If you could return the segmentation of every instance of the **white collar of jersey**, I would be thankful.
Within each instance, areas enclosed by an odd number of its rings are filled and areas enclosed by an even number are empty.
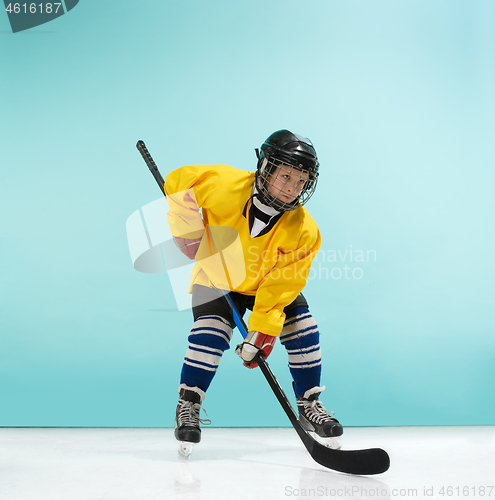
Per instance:
[[[256,210],[254,210],[254,218],[250,230],[250,234],[252,238],[257,237],[266,227],[270,225],[274,217],[280,214],[280,212],[269,206],[264,204],[260,201],[256,195],[258,193],[255,186],[253,186],[252,198],[252,202],[255,206],[255,208],[269,217],[269,219],[266,223],[257,217],[256,216]]]

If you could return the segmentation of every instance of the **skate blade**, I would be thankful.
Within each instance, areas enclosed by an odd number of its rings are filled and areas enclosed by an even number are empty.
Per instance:
[[[327,447],[336,450],[340,450],[342,445],[341,446],[341,442],[340,437],[330,437],[326,438],[321,438],[322,444]]]
[[[310,435],[317,441],[321,444],[328,448],[336,450],[340,450],[342,445],[341,446],[341,442],[340,437],[323,437],[319,436],[316,432],[310,432]]]
[[[193,450],[194,443],[190,442],[183,441],[179,441],[179,445],[178,450],[180,455],[186,458],[189,458]]]

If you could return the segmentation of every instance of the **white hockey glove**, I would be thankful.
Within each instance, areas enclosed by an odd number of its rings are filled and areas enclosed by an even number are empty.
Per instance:
[[[258,353],[261,350],[265,359],[270,355],[275,343],[276,337],[269,335],[267,335],[257,331],[249,331],[243,343],[238,345],[235,352],[244,360],[244,366],[250,368],[254,368],[258,366],[258,363],[252,361]]]

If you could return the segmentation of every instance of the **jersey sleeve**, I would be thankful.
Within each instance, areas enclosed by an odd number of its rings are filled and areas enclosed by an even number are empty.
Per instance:
[[[214,203],[211,199],[218,173],[212,166],[203,165],[185,166],[173,171],[166,176],[164,186],[169,208],[167,218],[173,237],[197,238],[202,236],[205,226],[199,207],[208,208],[209,204]]]
[[[306,210],[304,219],[299,232],[298,242],[295,248],[287,251],[279,250],[276,266],[268,272],[260,284],[256,296],[255,305],[249,319],[249,330],[256,330],[269,335],[279,336],[285,320],[285,314],[283,310],[287,305],[291,304],[303,289],[307,282],[312,261],[321,247],[321,239],[318,227]]]

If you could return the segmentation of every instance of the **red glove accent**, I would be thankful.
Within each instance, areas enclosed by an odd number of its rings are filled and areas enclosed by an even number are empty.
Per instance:
[[[195,238],[193,239],[177,237],[174,236],[173,238],[176,245],[184,255],[185,255],[190,259],[194,259],[200,244],[202,238]]]
[[[243,365],[251,369],[257,367],[258,363],[252,361],[261,350],[265,359],[269,356],[274,346],[277,337],[267,335],[257,331],[249,331],[243,343],[237,346],[236,353],[245,361]]]

